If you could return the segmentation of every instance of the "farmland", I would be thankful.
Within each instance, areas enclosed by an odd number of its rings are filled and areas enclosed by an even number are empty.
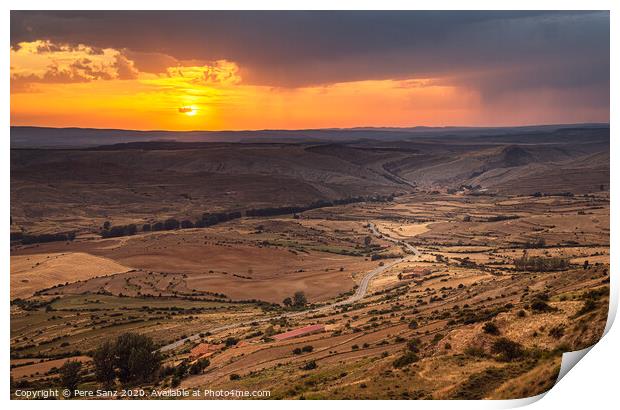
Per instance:
[[[12,179],[14,236],[11,247],[11,376],[15,386],[59,387],[59,369],[67,360],[80,360],[83,377],[81,387],[92,390],[100,386],[93,361],[96,350],[107,342],[130,332],[148,337],[161,354],[162,369],[153,379],[138,386],[164,388],[269,390],[272,398],[384,398],[385,399],[517,398],[539,394],[553,386],[563,353],[593,345],[602,335],[606,320],[609,290],[609,181],[574,181],[571,191],[527,191],[533,168],[520,172],[526,184],[509,193],[504,184],[474,187],[467,182],[456,183],[456,173],[431,181],[409,179],[409,186],[377,173],[387,156],[406,155],[397,151],[362,150],[373,163],[364,167],[365,179],[342,162],[352,148],[243,146],[247,157],[254,148],[259,156],[276,155],[283,167],[292,152],[304,159],[289,173],[308,184],[279,186],[287,194],[280,204],[276,197],[245,190],[246,179],[226,167],[222,177],[237,181],[234,193],[221,197],[209,196],[217,185],[200,186],[187,197],[180,197],[198,173],[180,179],[183,184],[165,186],[166,193],[159,202],[146,195],[146,179],[139,175],[153,164],[132,150],[50,152],[48,157],[60,162],[100,155],[106,162],[115,158],[110,152],[138,157],[132,177],[122,183],[117,176],[93,171],[80,181],[71,180],[65,168],[48,162],[39,164],[42,152],[21,152],[14,159],[18,170]],[[152,230],[158,221],[195,219],[200,212],[240,212],[235,216],[204,227],[200,223],[170,224],[170,229]],[[24,193],[45,182],[41,174],[29,174],[26,168],[34,166],[64,176],[56,186],[37,191],[50,202],[35,202]],[[110,183],[141,184],[128,198],[115,195],[118,205],[108,206],[97,199]],[[39,243],[18,240],[25,234],[75,232],[75,238]],[[146,151],[178,168],[182,150]],[[397,168],[389,157],[390,171],[410,179],[417,173],[402,157]],[[279,212],[277,206],[300,206],[317,200],[330,201],[321,206],[301,207],[299,212]],[[72,196],[57,195],[72,188],[84,194],[80,199],[94,206],[79,208]],[[115,226],[137,225],[136,231],[112,237],[106,234]],[[566,147],[563,152],[575,151],[577,157],[593,155],[594,147]],[[315,325],[298,337],[276,337],[279,334]],[[315,165],[305,155],[339,156]],[[200,345],[216,346],[196,358],[190,351]],[[506,156],[505,149],[483,147],[486,156],[490,152]],[[215,153],[185,152],[189,159]],[[281,180],[263,179],[275,190]],[[367,195],[354,201],[337,201],[338,198]],[[174,179],[170,173],[160,182],[164,186]],[[264,208],[263,216],[246,210]]]

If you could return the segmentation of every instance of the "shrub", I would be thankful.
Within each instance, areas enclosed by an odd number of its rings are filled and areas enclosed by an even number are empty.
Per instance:
[[[238,339],[236,338],[230,337],[225,340],[225,344],[228,348],[229,347],[236,345],[238,343]]]
[[[418,361],[419,359],[417,355],[415,353],[411,352],[406,352],[406,353],[394,360],[393,365],[394,368],[401,368],[410,364]]]
[[[546,312],[551,311],[554,309],[544,301],[539,299],[533,301],[530,305],[530,307],[533,311],[538,312]]]
[[[234,373],[230,375],[229,378],[232,381],[238,380],[242,377],[238,374]]]
[[[317,368],[318,367],[315,361],[313,360],[308,362],[301,368],[304,370],[312,370]]]
[[[421,342],[419,338],[415,338],[410,340],[407,342],[407,349],[412,352],[417,353],[419,352],[419,348],[421,344]]]
[[[518,343],[504,337],[495,341],[491,348],[492,353],[497,354],[499,360],[508,362],[516,360],[522,358],[525,354],[523,347]]]
[[[495,324],[492,322],[486,322],[483,327],[483,331],[488,334],[495,335],[499,335],[500,333],[499,329],[496,324]]]
[[[554,327],[549,330],[549,335],[554,338],[556,339],[560,339],[564,334],[565,328],[566,327],[560,324]]]

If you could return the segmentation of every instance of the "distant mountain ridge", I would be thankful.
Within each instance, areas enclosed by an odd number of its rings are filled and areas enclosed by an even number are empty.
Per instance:
[[[590,124],[569,124],[505,127],[408,127],[404,128],[384,127],[331,128],[317,129],[287,130],[209,131],[168,131],[158,130],[148,131],[113,129],[36,127],[28,126],[12,126],[10,133],[11,148],[81,148],[124,143],[157,141],[196,142],[272,142],[289,143],[334,141],[343,142],[365,139],[390,141],[442,136],[456,138],[468,137],[505,136],[544,133],[568,129],[609,128],[609,124],[592,123]]]

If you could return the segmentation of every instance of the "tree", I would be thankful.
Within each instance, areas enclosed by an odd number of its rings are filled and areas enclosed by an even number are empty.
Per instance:
[[[96,379],[104,385],[104,387],[108,388],[113,386],[116,375],[115,370],[116,357],[115,356],[115,348],[110,341],[107,341],[96,350],[93,356],[93,361],[95,368]]]
[[[184,220],[180,222],[182,223],[180,224],[182,229],[187,229],[192,228],[194,227],[194,223],[192,221],[188,220]]]
[[[119,336],[116,341],[115,351],[116,355],[119,380],[123,383],[128,383],[141,382],[151,380],[159,369],[161,364],[161,355],[157,352],[153,340],[146,336],[132,333],[126,333]]]
[[[238,343],[238,339],[233,337],[230,337],[225,340],[225,344],[228,348],[229,347],[236,345]]]
[[[171,230],[178,229],[180,224],[179,225],[179,221],[173,218],[169,218],[164,222],[164,226],[166,230]]]
[[[371,244],[372,240],[373,239],[369,236],[366,236],[364,239],[364,244],[367,249]]]
[[[283,305],[287,307],[291,307],[293,303],[291,298],[290,297],[286,297],[283,301]]]
[[[81,363],[78,361],[66,361],[60,369],[61,383],[63,388],[69,390],[69,397],[73,397],[74,392],[77,388],[81,378],[80,377]]]
[[[119,336],[114,343],[106,342],[96,350],[93,356],[97,378],[101,382],[109,386],[113,384],[116,376],[118,376],[120,383],[129,384],[139,383],[152,380],[159,370],[161,366],[162,357],[156,349],[152,339],[146,336],[132,333],[126,333]]]
[[[293,297],[293,305],[296,307],[302,307],[306,305],[307,303],[307,299],[304,292],[302,291],[296,291]]]
[[[110,221],[105,221],[103,225],[103,229],[106,230],[108,230],[111,226],[111,225]]]
[[[209,360],[205,358],[201,358],[192,364],[189,369],[189,373],[192,375],[196,375],[202,373],[204,369],[210,365],[210,361]]]

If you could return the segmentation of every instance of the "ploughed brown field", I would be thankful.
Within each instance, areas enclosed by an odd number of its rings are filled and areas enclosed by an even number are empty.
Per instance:
[[[215,347],[201,350],[211,363],[203,371],[177,379],[180,386],[216,389],[270,390],[273,398],[519,398],[542,393],[554,384],[563,352],[585,348],[600,339],[607,319],[609,275],[609,130],[584,128],[522,134],[509,132],[480,136],[438,135],[334,141],[203,143],[140,142],[104,147],[11,150],[11,374],[15,385],[58,386],[58,368],[72,356],[83,362],[85,388],[97,388],[90,357],[96,347],[124,332],[148,335],[161,347],[168,367],[198,360],[192,349],[204,343]],[[357,200],[259,216],[247,216],[247,210],[299,206],[353,197]],[[194,227],[203,213],[240,212],[240,216],[203,227]],[[275,334],[318,324],[321,330],[291,338],[273,338]],[[192,221],[191,226],[152,230],[156,223],[169,219]],[[303,291],[307,305],[289,308],[282,301]],[[110,228],[135,224],[135,232],[106,238]],[[42,241],[42,234],[69,234],[66,240]],[[162,377],[148,386],[171,386],[171,377]],[[500,348],[511,342],[511,355]]]

